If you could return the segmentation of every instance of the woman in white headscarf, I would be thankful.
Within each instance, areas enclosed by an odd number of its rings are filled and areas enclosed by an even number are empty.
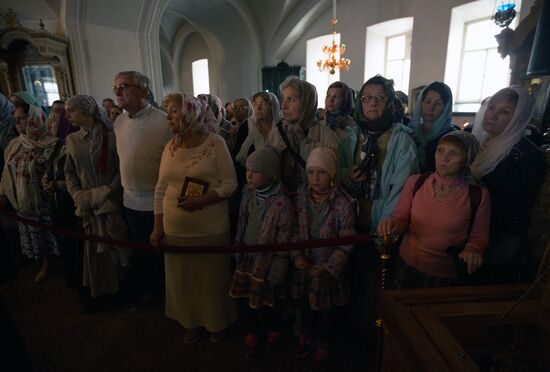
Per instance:
[[[543,155],[532,142],[526,138],[525,129],[532,117],[534,100],[523,87],[514,85],[499,91],[483,104],[475,118],[473,133],[481,143],[482,148],[471,167],[473,175],[482,180],[489,189],[492,201],[491,220],[491,243],[487,251],[486,263],[488,280],[495,283],[516,282],[528,259],[527,236],[529,221],[529,212],[534,203],[539,188],[544,177],[545,163]]]
[[[24,103],[17,103],[15,112],[16,126],[20,136],[12,140],[8,146],[4,155],[5,161],[0,189],[0,204],[5,204],[6,200],[10,201],[18,215],[38,222],[48,224],[52,224],[52,212],[50,195],[42,190],[41,183],[42,178],[46,171],[49,159],[53,152],[57,138],[50,136],[44,112],[38,107]],[[18,222],[22,251],[25,256],[43,261],[41,269],[35,278],[35,282],[39,282],[45,279],[49,272],[50,255],[59,255],[58,243],[54,235],[44,230]]]
[[[255,94],[252,98],[252,104],[254,108],[254,112],[249,119],[249,132],[237,155],[235,156],[235,160],[245,166],[248,155],[252,152],[264,146],[268,135],[272,128],[276,126],[280,119],[280,111],[279,102],[276,96],[272,93],[262,91]]]
[[[116,149],[115,135],[111,124],[103,108],[99,106],[93,97],[86,95],[76,95],[67,100],[67,112],[69,121],[74,125],[80,127],[80,131],[70,134],[66,139],[66,159],[64,169],[67,189],[74,201],[76,209],[75,214],[82,219],[84,233],[114,239],[127,240],[127,227],[122,215],[122,187],[120,182],[119,161]],[[119,280],[123,278],[123,268],[128,266],[128,249],[97,242],[85,241],[83,259],[83,286],[90,288],[91,299],[82,311],[87,312],[95,311],[105,295],[119,293]]]
[[[237,184],[235,169],[224,139],[217,134],[218,123],[205,102],[192,96],[175,93],[165,97],[168,124],[174,134],[173,139],[167,143],[161,158],[158,180],[154,197],[154,228],[149,241],[158,248],[165,242],[173,246],[183,246],[226,245],[230,243],[230,230],[227,198],[235,191]],[[166,288],[166,316],[179,322],[187,330],[183,341],[190,344],[200,339],[200,327],[209,331],[212,343],[221,341],[227,326],[237,318],[236,304],[228,296],[231,272],[231,256],[227,254],[183,254],[166,252],[164,256]]]

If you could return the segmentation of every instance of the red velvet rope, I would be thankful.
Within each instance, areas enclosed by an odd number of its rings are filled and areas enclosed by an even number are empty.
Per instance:
[[[296,250],[363,243],[370,241],[372,239],[367,235],[357,235],[353,236],[316,240],[303,241],[281,244],[218,246],[173,246],[163,245],[159,250],[165,252],[188,253],[233,253],[256,252],[276,252]],[[4,211],[0,211],[0,217],[15,221],[51,232],[56,235],[65,236],[75,239],[92,241],[106,244],[134,249],[149,250],[153,251],[157,249],[151,245],[142,243],[123,240],[112,239],[93,235],[85,234],[62,228],[50,224],[46,224],[22,217],[12,212]]]

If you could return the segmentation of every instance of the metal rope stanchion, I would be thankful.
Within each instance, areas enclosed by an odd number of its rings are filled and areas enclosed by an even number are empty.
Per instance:
[[[384,290],[388,287],[389,273],[389,266],[391,257],[390,248],[394,241],[392,235],[386,235],[377,238],[380,244],[379,249],[379,290]],[[376,371],[380,371],[382,362],[384,334],[383,325],[384,324],[383,319],[378,317],[375,321],[375,325],[378,333],[377,340],[377,362]]]

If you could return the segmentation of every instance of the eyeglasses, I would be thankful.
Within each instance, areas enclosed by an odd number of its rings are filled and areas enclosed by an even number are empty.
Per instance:
[[[361,102],[366,103],[368,103],[373,100],[376,104],[380,104],[384,103],[389,99],[385,96],[381,95],[368,95],[364,96],[361,96]]]
[[[234,106],[234,110],[237,111],[243,111],[248,110],[248,106]]]
[[[118,85],[114,85],[113,84],[112,89],[115,94],[119,91],[123,91],[128,88],[137,87],[138,87],[138,85],[122,84]]]

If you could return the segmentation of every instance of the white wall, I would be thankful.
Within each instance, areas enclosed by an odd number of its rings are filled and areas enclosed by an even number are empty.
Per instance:
[[[116,74],[121,71],[134,70],[139,70],[139,57],[135,35],[136,33],[98,26],[88,24],[86,27],[86,43],[85,47],[88,49],[89,63],[89,79],[91,86],[89,92],[77,91],[76,94],[92,94],[96,98],[102,100],[103,98],[110,97],[114,98],[114,94],[111,89]]]
[[[397,18],[408,17],[414,17],[413,37],[411,47],[411,60],[410,89],[433,81],[444,79],[448,36],[451,11],[453,7],[469,2],[465,0],[386,0],[375,7],[373,3],[362,0],[342,0],[337,3],[338,13],[337,31],[341,34],[341,41],[347,45],[346,56],[352,60],[350,71],[342,73],[341,80],[349,84],[353,88],[358,89],[362,86],[364,68],[366,28],[375,24]],[[285,59],[290,64],[306,65],[305,53],[307,40],[327,33],[331,29],[328,20],[333,12],[329,9],[317,19],[301,37]],[[529,12],[535,0],[523,0],[522,5],[522,13],[520,18],[525,17]]]

